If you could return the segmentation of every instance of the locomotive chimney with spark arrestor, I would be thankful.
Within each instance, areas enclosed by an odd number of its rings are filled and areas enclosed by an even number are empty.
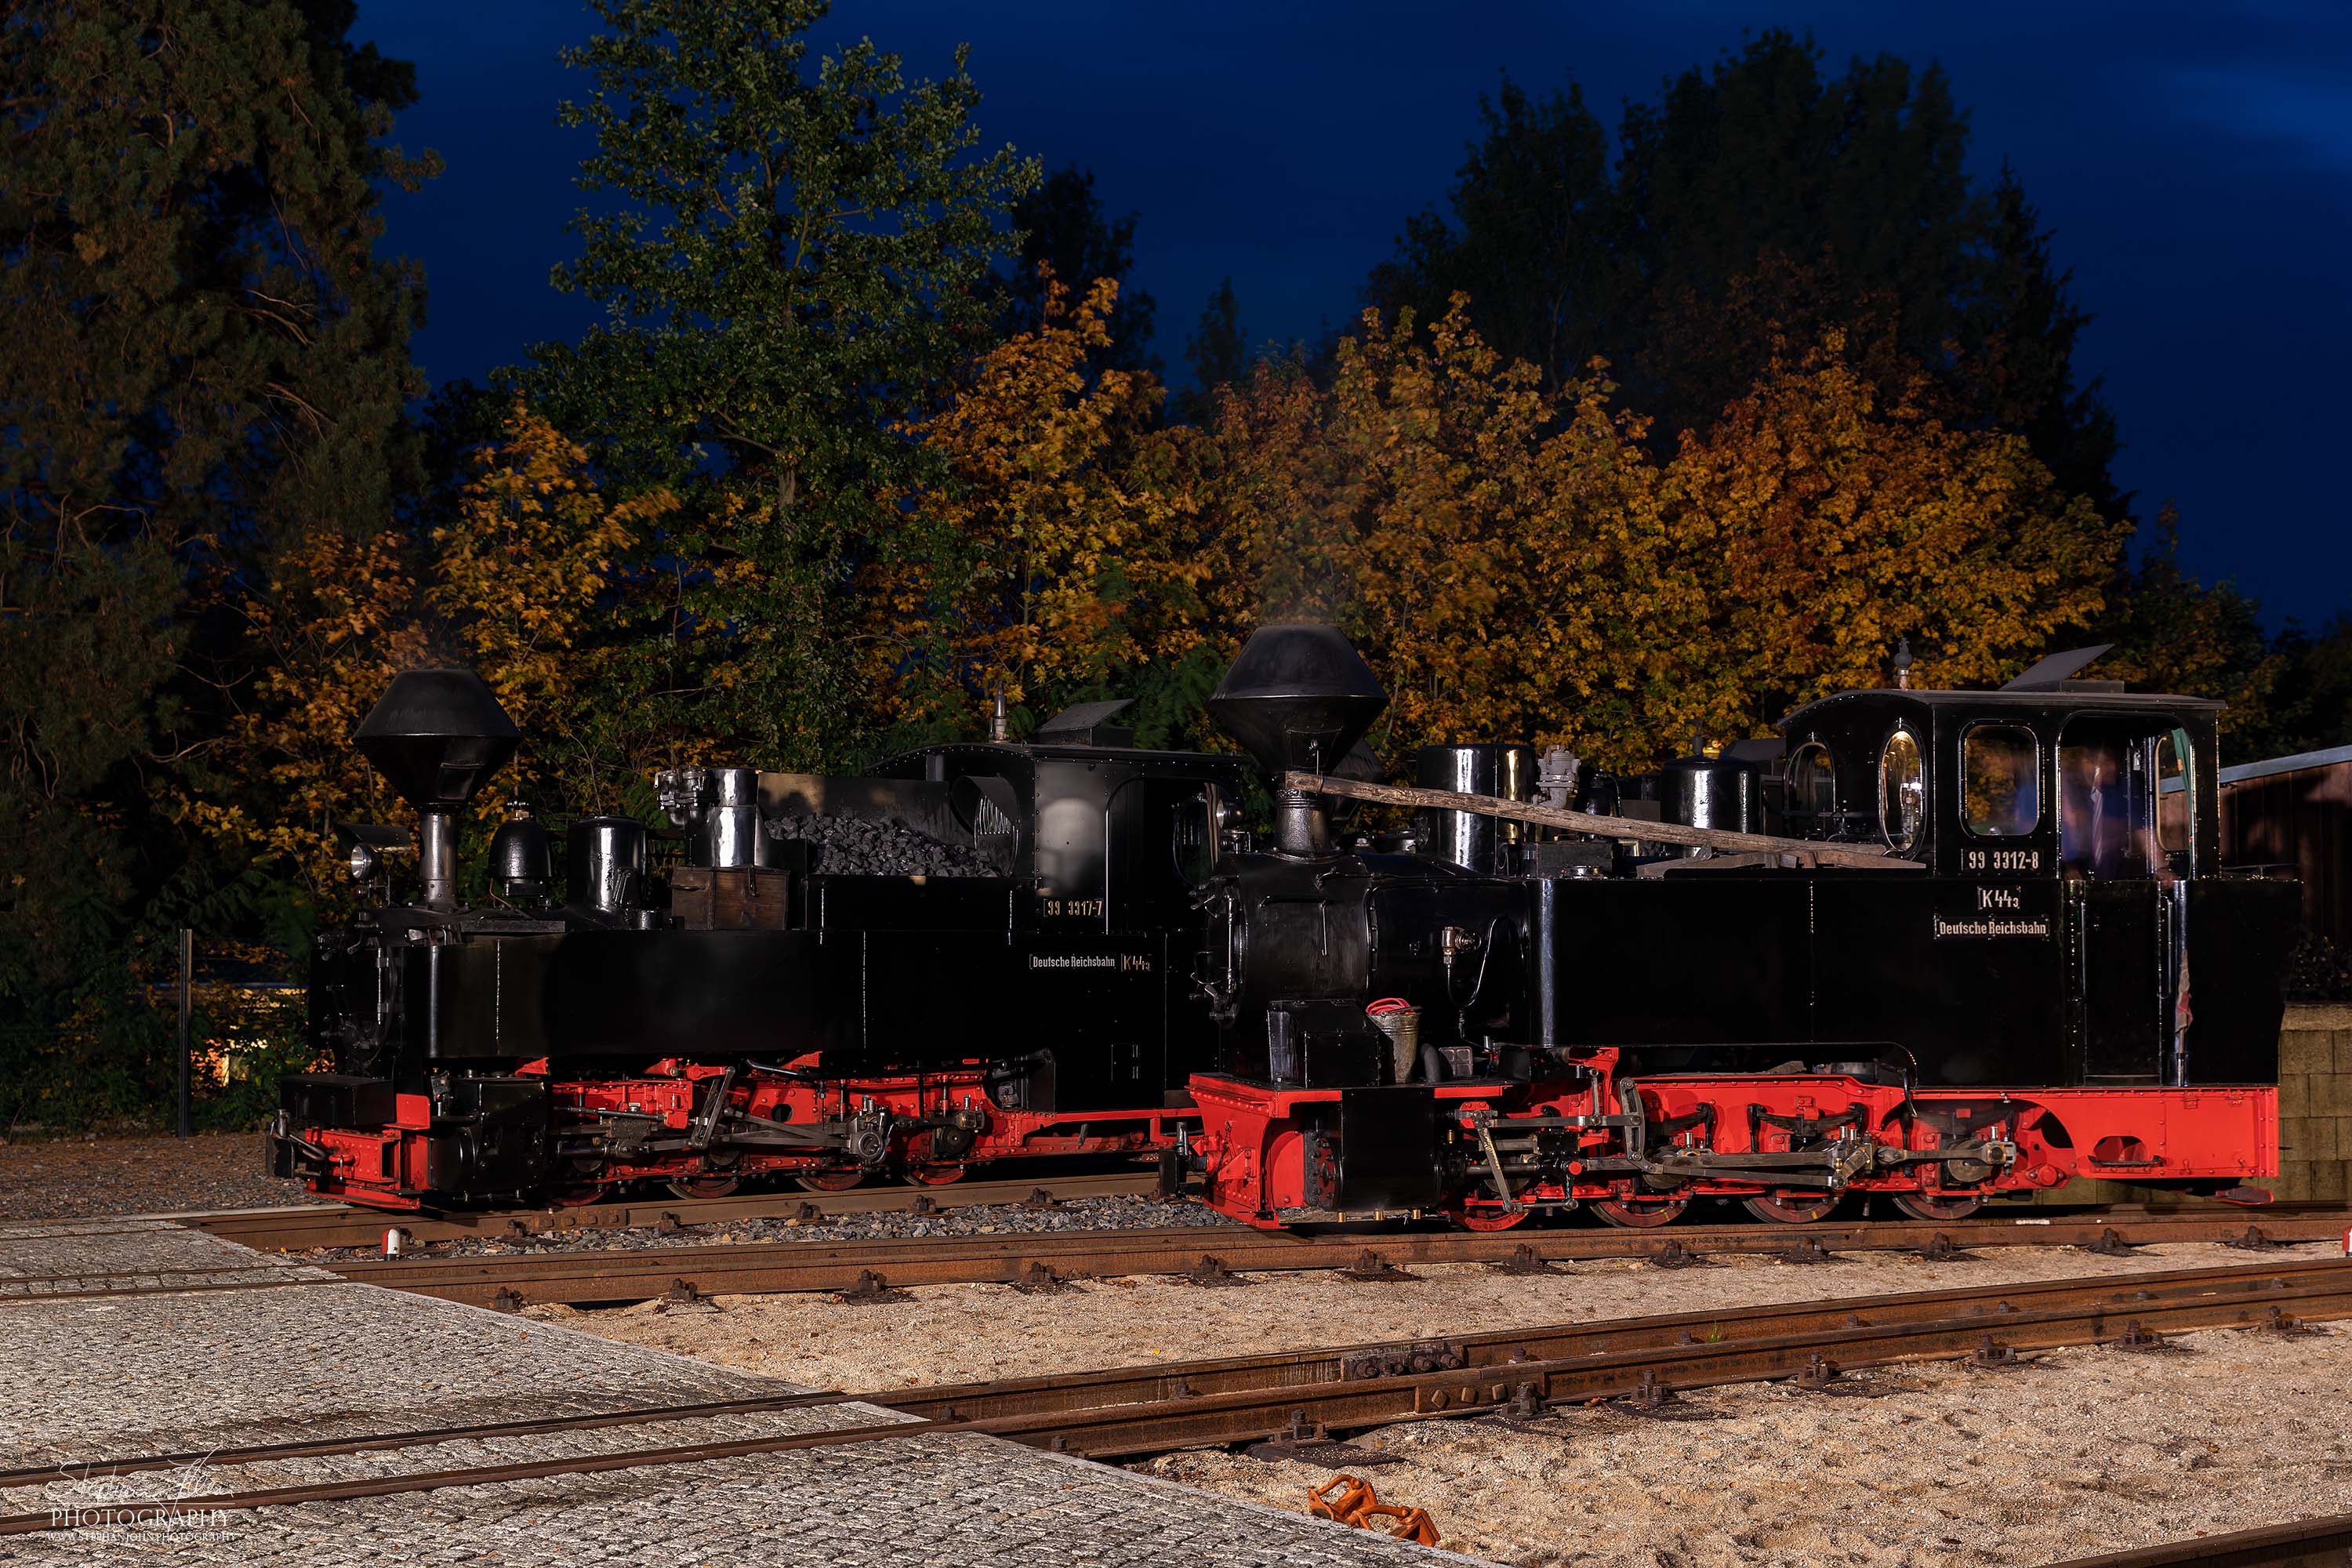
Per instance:
[[[1363,660],[1336,628],[1308,623],[1263,626],[1254,633],[1206,705],[1210,713],[1272,776],[1276,785],[1276,849],[1284,856],[1312,857],[1330,852],[1329,828],[1321,796],[1280,787],[1285,773],[1294,770],[1321,773],[1336,767],[1386,707],[1386,693]]]
[[[455,816],[512,756],[520,744],[520,732],[487,685],[469,669],[433,669],[403,671],[356,728],[353,744],[421,816],[419,840],[423,889],[420,903],[427,908],[454,909],[457,903]]]

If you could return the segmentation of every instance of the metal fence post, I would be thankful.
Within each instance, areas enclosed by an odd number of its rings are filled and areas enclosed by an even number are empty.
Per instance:
[[[180,932],[179,957],[177,1110],[177,1136],[184,1138],[191,1136],[191,1028],[193,956],[193,929],[184,927]]]

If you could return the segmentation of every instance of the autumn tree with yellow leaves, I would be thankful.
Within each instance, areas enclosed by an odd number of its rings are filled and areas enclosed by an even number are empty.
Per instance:
[[[589,471],[586,452],[518,399],[497,445],[479,455],[450,521],[432,532],[434,581],[424,602],[528,738],[509,791],[581,809],[615,809],[642,769],[676,761],[678,737],[659,735],[667,716],[648,713],[650,650],[622,635],[650,596],[659,598],[674,578],[636,560],[638,545],[679,505],[671,491],[657,488],[615,504],[607,500]]]
[[[2079,499],[2063,494],[2017,437],[1950,429],[1847,363],[1843,338],[1833,331],[1806,357],[1774,367],[1704,435],[1685,434],[1670,458],[1656,459],[1599,364],[1552,392],[1479,340],[1459,299],[1426,331],[1367,313],[1360,336],[1341,342],[1328,391],[1294,368],[1264,365],[1247,387],[1227,391],[1213,429],[1219,458],[1204,505],[1227,529],[1211,592],[1229,648],[1259,619],[1326,618],[1349,633],[1391,692],[1391,707],[1374,740],[1392,771],[1427,742],[1508,737],[1567,745],[1603,766],[1637,769],[1692,742],[1762,733],[1788,709],[1823,693],[1875,682],[1897,637],[1911,638],[1922,678],[1956,685],[1990,682],[2039,655],[2054,631],[2093,616],[2122,536]]]
[[[1638,726],[1658,742],[1765,733],[1790,708],[1834,692],[1883,683],[1889,651],[1907,637],[1920,684],[1958,688],[1996,685],[2048,649],[2053,634],[2085,623],[2102,608],[2102,586],[2130,531],[2061,489],[2020,435],[1953,429],[1926,411],[1924,375],[1895,394],[1847,358],[1845,335],[1832,328],[1799,363],[1780,362],[1703,435],[1686,433],[1659,475],[1658,503],[1678,561],[1676,602],[1693,612],[1652,639],[1658,692]]]
[[[1580,735],[1591,697],[1633,628],[1635,606],[1655,596],[1664,550],[1638,426],[1609,407],[1607,383],[1591,379],[1552,395],[1526,364],[1507,364],[1471,330],[1459,304],[1423,334],[1407,318],[1390,327],[1368,312],[1360,335],[1339,344],[1335,383],[1324,391],[1296,365],[1264,364],[1247,386],[1225,395],[1213,432],[1218,457],[1207,504],[1224,527],[1213,594],[1230,645],[1261,620],[1324,619],[1346,630],[1381,675],[1392,700],[1375,742],[1392,769],[1409,765],[1412,749],[1442,737]]]
[[[250,632],[269,652],[251,705],[234,718],[226,741],[243,773],[265,786],[230,798],[196,797],[189,809],[202,826],[289,868],[314,897],[341,897],[335,822],[411,820],[412,813],[351,744],[352,731],[401,669],[461,664],[479,673],[529,738],[518,762],[474,803],[479,824],[497,818],[507,797],[520,794],[560,808],[614,809],[639,781],[640,757],[654,747],[625,697],[643,653],[611,635],[629,612],[628,559],[649,529],[676,506],[666,491],[609,504],[590,475],[584,452],[518,401],[495,443],[478,453],[448,521],[420,536],[396,528],[357,536],[320,529],[297,539],[279,553],[271,593],[250,609]]]
[[[1150,429],[1163,393],[1148,372],[1088,367],[1108,349],[1118,285],[1098,279],[1077,301],[1046,271],[1041,322],[984,353],[945,408],[913,430],[945,468],[938,487],[906,498],[933,544],[924,555],[878,559],[859,580],[866,689],[875,696],[874,727],[907,732],[969,732],[999,695],[1014,710],[1092,687],[1150,661],[1181,658],[1196,641],[1201,584],[1210,566],[1196,544],[1200,523],[1193,489],[1171,457],[1191,434]]]

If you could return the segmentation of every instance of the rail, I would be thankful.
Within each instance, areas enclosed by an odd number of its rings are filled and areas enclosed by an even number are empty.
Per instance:
[[[1795,1253],[1803,1262],[1843,1251],[1937,1251],[1982,1247],[2077,1246],[2107,1249],[2161,1243],[2217,1243],[2255,1248],[2339,1238],[2352,1224],[2352,1209],[2329,1208],[2266,1215],[2261,1226],[2248,1226],[2241,1211],[2197,1216],[2122,1214],[1940,1222],[1865,1221],[1848,1224],[1679,1226],[1669,1232],[1546,1227],[1509,1231],[1265,1232],[1227,1226],[1088,1229],[854,1240],[686,1245],[658,1248],[576,1248],[446,1258],[367,1258],[289,1268],[143,1269],[116,1277],[85,1274],[0,1280],[0,1312],[9,1302],[364,1282],[488,1307],[630,1302],[674,1295],[782,1294],[941,1284],[1026,1283],[1072,1277],[1362,1270],[1369,1254],[1375,1268],[1479,1263],[1535,1268],[1556,1262]]]
[[[2155,1546],[2066,1561],[2052,1568],[2342,1568],[2352,1557],[2352,1514],[2338,1514],[2288,1523],[2162,1543]]]
[[[2330,1213],[2247,1226],[2242,1217],[1864,1223],[1849,1225],[1679,1226],[1674,1234],[1560,1228],[1481,1234],[1447,1231],[1327,1234],[1202,1226],[1033,1233],[831,1243],[812,1241],[442,1259],[366,1260],[331,1266],[343,1278],[481,1305],[569,1304],[652,1300],[683,1284],[700,1295],[845,1291],[871,1279],[890,1286],[1025,1282],[1046,1271],[1070,1276],[1184,1275],[1207,1268],[1239,1274],[1351,1268],[1368,1250],[1391,1266],[1653,1258],[1669,1246],[1688,1253],[1768,1255],[1792,1250],[1921,1250],[1937,1247],[2099,1246],[2112,1231],[2115,1244],[2244,1241],[2252,1229],[2261,1244],[2326,1240],[2341,1237],[2352,1213]]]
[[[219,1237],[263,1249],[289,1250],[377,1244],[388,1228],[400,1227],[410,1243],[560,1234],[566,1231],[654,1226],[667,1221],[688,1226],[754,1218],[790,1217],[807,1210],[827,1217],[887,1212],[943,1212],[961,1207],[1154,1194],[1160,1187],[1157,1172],[1120,1172],[1112,1173],[964,1182],[945,1185],[864,1187],[838,1193],[767,1193],[698,1199],[661,1196],[566,1207],[485,1211],[388,1211],[338,1205],[173,1216]]]

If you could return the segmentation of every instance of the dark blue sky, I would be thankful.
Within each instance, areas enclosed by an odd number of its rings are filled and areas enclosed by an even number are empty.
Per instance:
[[[901,51],[915,75],[939,75],[957,41],[971,43],[988,143],[1093,168],[1107,204],[1139,212],[1135,281],[1160,300],[1159,351],[1172,363],[1210,289],[1230,273],[1253,337],[1296,340],[1349,315],[1355,289],[1412,210],[1442,197],[1475,123],[1476,96],[1507,72],[1537,89],[1573,78],[1609,122],[1623,99],[1654,97],[1663,79],[1773,25],[1812,31],[1832,65],[1883,51],[1944,65],[1972,120],[1979,172],[2014,163],[2096,321],[2084,336],[2077,370],[2103,376],[2126,443],[2116,471],[2149,515],[2168,497],[2180,503],[2185,560],[2201,575],[2233,577],[2271,613],[2315,623],[2352,604],[2352,534],[2338,462],[2351,417],[2352,314],[2343,277],[2352,229],[2352,7],[2337,0],[2220,5],[2134,3],[1779,5],[1646,0],[1641,5],[1108,4],[1025,0],[847,0],[826,29]],[[398,140],[443,153],[449,171],[420,194],[393,197],[387,247],[425,265],[431,313],[415,350],[431,377],[478,376],[535,340],[576,332],[587,308],[548,286],[579,198],[571,181],[585,139],[552,125],[553,102],[574,88],[553,53],[591,28],[589,15],[567,0],[363,0],[354,36],[417,63],[421,102],[400,120]]]

